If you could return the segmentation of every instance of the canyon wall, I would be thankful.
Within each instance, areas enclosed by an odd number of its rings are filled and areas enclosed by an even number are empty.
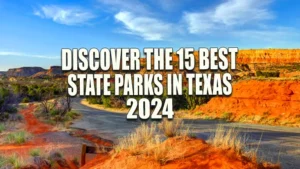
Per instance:
[[[237,63],[243,63],[241,64],[248,63],[300,63],[300,49],[252,49],[248,50],[240,50],[238,54],[237,61]]]

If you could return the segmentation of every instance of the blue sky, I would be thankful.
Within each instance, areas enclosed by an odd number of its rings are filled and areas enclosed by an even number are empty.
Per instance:
[[[46,68],[52,65],[60,65],[60,54],[61,48],[78,48],[82,47],[89,48],[94,47],[98,48],[109,47],[135,47],[141,49],[145,47],[172,47],[176,49],[183,47],[224,47],[255,48],[300,48],[300,1],[296,0],[181,0],[83,0],[76,1],[72,0],[0,0],[0,70],[5,70],[9,68],[25,66],[40,66]]]

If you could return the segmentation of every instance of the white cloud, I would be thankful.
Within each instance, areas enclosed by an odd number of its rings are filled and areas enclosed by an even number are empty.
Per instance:
[[[260,21],[267,20],[273,18],[272,14],[267,8],[268,4],[270,4],[271,0],[228,0],[220,4],[214,8],[210,10],[203,12],[185,12],[183,17],[186,22],[188,26],[188,30],[190,33],[197,34],[209,33],[216,30],[220,27],[225,28],[231,28],[237,26],[249,24],[253,24]]]
[[[47,6],[42,6],[40,10],[38,10],[34,11],[34,14],[42,18],[52,19],[53,21],[61,24],[70,25],[77,25],[85,23],[91,19],[95,18],[95,16],[91,13],[83,10],[83,9],[75,7],[64,7],[53,5],[45,5]]]
[[[125,27],[125,31],[123,31],[123,32],[136,35],[141,37],[146,40],[162,40],[170,35],[173,29],[172,24],[164,22],[160,20],[153,18],[150,17],[137,15],[130,12],[124,11],[123,11],[116,14],[115,17],[116,20],[123,23]]]
[[[37,55],[29,54],[25,53],[17,52],[4,51],[0,51],[0,56],[6,56],[4,57],[10,56],[25,57],[39,58],[48,59],[59,59],[59,57],[57,56],[53,56]]]

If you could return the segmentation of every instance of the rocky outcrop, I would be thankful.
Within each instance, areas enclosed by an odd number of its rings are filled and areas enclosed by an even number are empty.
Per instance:
[[[215,97],[211,99],[208,103],[199,107],[195,109],[195,114],[200,112],[213,117],[222,118],[222,116],[231,116],[229,120],[240,121],[246,121],[258,123],[276,124],[283,125],[289,124],[293,126],[300,126],[300,80],[244,80],[233,85],[233,94],[229,97]]]
[[[300,61],[300,49],[251,49],[249,50],[240,50],[238,53],[237,59],[237,63],[284,63],[299,63]]]
[[[42,78],[55,77],[62,76],[63,74],[61,66],[51,66],[50,69],[45,71],[39,72],[31,76],[33,78]]]
[[[39,72],[31,76],[33,78],[47,78],[48,77],[47,72],[48,71],[41,71],[43,72]]]
[[[63,74],[62,69],[62,67],[60,66],[51,66],[49,70],[48,70],[46,74],[50,76],[54,76],[61,75]]]
[[[10,77],[28,77],[33,75],[39,72],[44,71],[46,70],[40,67],[20,67],[22,68],[9,69],[7,73],[7,76]]]

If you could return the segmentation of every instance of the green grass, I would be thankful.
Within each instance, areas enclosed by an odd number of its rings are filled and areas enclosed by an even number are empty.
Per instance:
[[[34,149],[30,150],[29,154],[33,157],[36,157],[41,155],[41,153],[40,149]]]
[[[7,158],[7,163],[12,165],[14,169],[18,169],[22,167],[24,165],[24,161],[15,154]]]
[[[6,136],[6,142],[9,143],[16,144],[20,144],[25,143],[27,138],[28,138],[29,134],[27,132],[23,131],[21,131],[17,132],[11,133]]]
[[[74,111],[70,111],[66,113],[65,118],[68,120],[73,120],[80,116],[80,114]]]
[[[7,161],[4,157],[0,156],[0,168],[4,168],[6,166],[7,162]]]
[[[5,125],[4,124],[0,124],[0,133],[2,133],[5,129]]]

